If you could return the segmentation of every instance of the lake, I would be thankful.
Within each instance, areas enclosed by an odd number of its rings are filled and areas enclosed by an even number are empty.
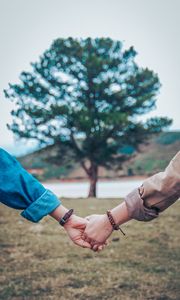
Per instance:
[[[104,181],[99,181],[97,185],[97,197],[102,198],[116,198],[123,197],[125,196],[135,188],[139,187],[142,183],[144,179],[121,179],[123,180],[118,180],[112,181],[114,180]],[[57,196],[62,197],[78,198],[79,197],[87,197],[89,188],[89,183],[87,182],[45,182],[47,183],[43,183],[46,188],[49,189],[54,192]]]

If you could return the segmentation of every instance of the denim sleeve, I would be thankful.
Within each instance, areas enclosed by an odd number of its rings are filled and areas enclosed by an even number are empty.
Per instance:
[[[29,221],[36,222],[40,221],[44,216],[50,213],[60,205],[61,201],[50,191],[44,188],[44,186],[24,169],[19,162],[4,150],[0,148],[0,202],[10,207],[23,210],[21,214],[24,218],[28,219]]]

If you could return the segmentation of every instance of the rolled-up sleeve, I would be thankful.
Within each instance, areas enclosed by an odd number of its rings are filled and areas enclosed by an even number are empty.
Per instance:
[[[179,151],[171,161],[167,167],[164,172],[161,172],[154,175],[145,180],[142,186],[136,189],[126,196],[125,200],[128,210],[129,216],[134,219],[141,221],[149,221],[153,219],[158,217],[159,213],[163,211],[179,199],[180,195],[180,153]]]
[[[4,204],[10,207],[23,210],[21,214],[24,218],[28,219],[29,221],[36,222],[40,221],[43,217],[50,213],[59,206],[61,202],[52,192],[48,190],[37,180],[22,167],[18,161],[4,150],[0,148],[0,201]]]
[[[150,221],[153,219],[158,217],[158,210],[153,208],[153,209],[145,207],[143,199],[141,198],[139,188],[135,189],[125,197],[126,207],[127,205],[128,213],[130,218],[135,219],[139,221]]]

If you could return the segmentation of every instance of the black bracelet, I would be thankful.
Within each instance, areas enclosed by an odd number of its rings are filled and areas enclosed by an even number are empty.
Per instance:
[[[60,219],[59,224],[62,226],[64,226],[71,216],[73,214],[74,210],[72,209],[71,209]]]

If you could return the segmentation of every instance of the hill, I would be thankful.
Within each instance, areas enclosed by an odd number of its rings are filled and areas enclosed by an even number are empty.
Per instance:
[[[149,141],[148,145],[142,146],[139,153],[138,153],[131,159],[126,163],[125,163],[123,167],[126,173],[132,173],[135,175],[151,175],[157,172],[164,170],[167,165],[172,158],[180,149],[180,132],[167,132],[153,138]]]
[[[167,165],[171,159],[180,149],[180,132],[166,132],[159,135],[160,136],[155,136],[145,145],[141,145],[139,153],[134,152],[130,157],[128,161],[124,163],[121,169],[117,167],[111,171],[101,167],[99,170],[99,178],[117,178],[122,176],[139,175],[150,175],[160,171],[164,169]],[[37,177],[41,180],[56,179],[83,179],[87,177],[84,171],[78,163],[74,161],[71,151],[67,152],[65,158],[58,157],[58,159],[54,158],[58,155],[58,150],[57,146],[52,145],[32,153],[19,158],[18,159],[25,168],[31,173]],[[129,154],[129,148],[124,146],[124,150]]]

